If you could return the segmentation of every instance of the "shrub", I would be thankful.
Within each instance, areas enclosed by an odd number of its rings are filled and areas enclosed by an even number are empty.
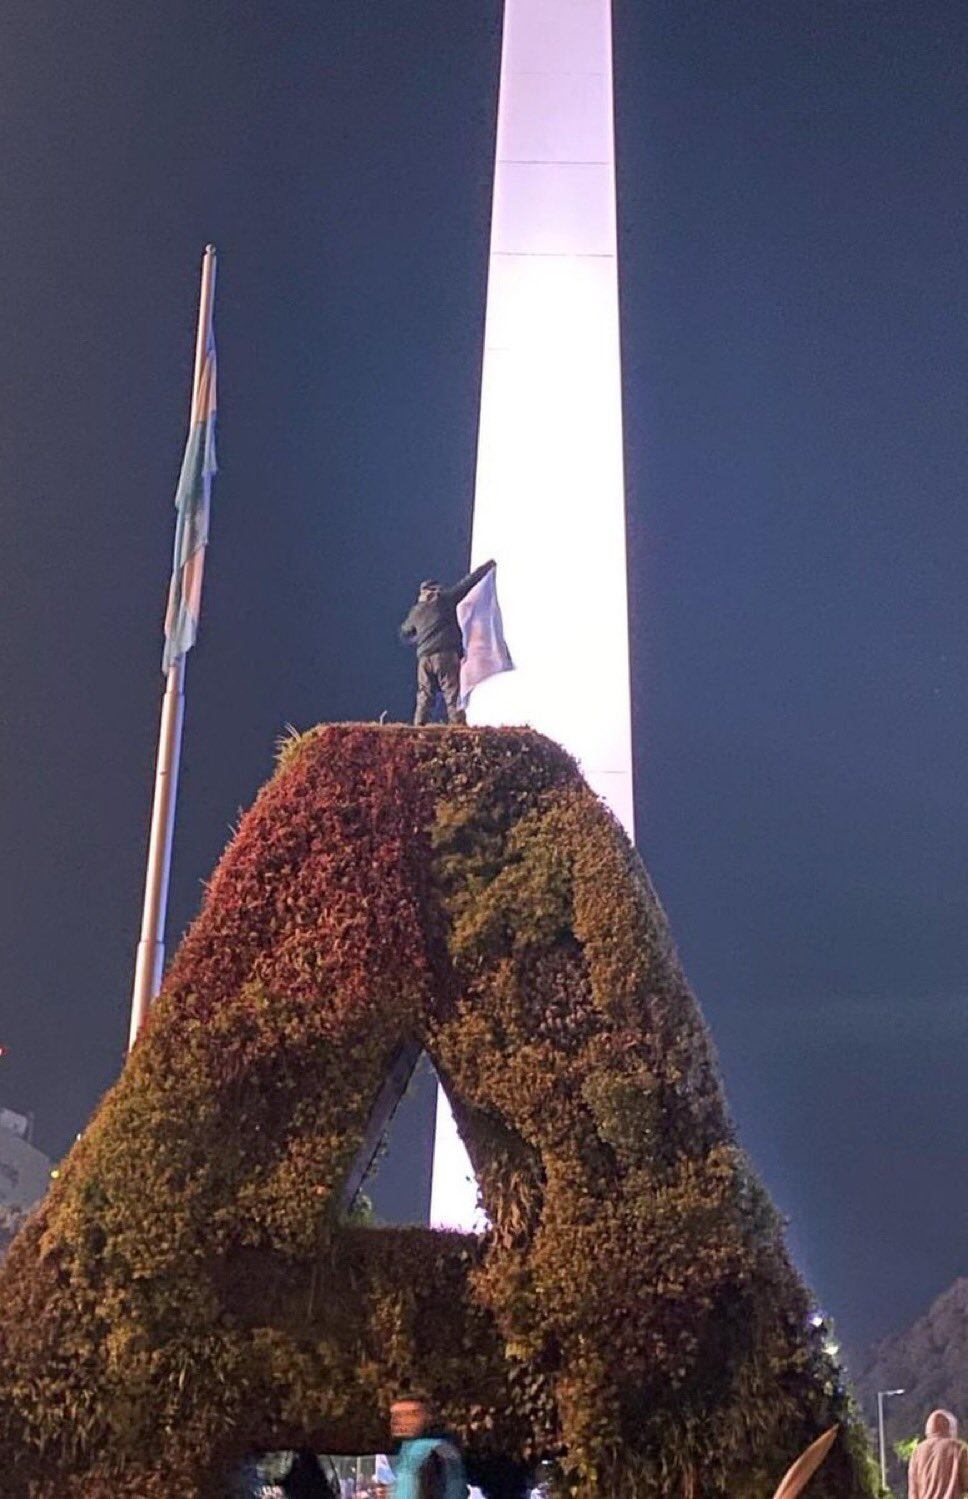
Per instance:
[[[386,1401],[402,1383],[426,1388],[476,1457],[555,1458],[559,1493],[767,1497],[795,1454],[834,1420],[848,1431],[814,1485],[817,1499],[859,1499],[872,1491],[840,1378],[808,1321],[809,1301],[786,1256],[778,1220],[732,1136],[710,1043],[647,877],[624,835],[559,748],[528,730],[413,729],[328,725],[286,744],[281,764],[228,847],[128,1064],[0,1272],[0,1454],[14,1494],[152,1497],[164,1481],[188,1495],[210,1494],[249,1446],[366,1450],[383,1445]],[[403,1042],[416,1040],[429,1050],[453,1102],[492,1227],[483,1238],[358,1226],[341,1218],[337,1203],[386,1072]]]

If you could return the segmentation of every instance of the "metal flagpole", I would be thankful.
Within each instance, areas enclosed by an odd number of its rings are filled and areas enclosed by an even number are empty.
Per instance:
[[[185,657],[182,653],[169,669],[162,704],[141,933],[136,960],[128,1047],[134,1044],[151,1004],[160,989],[164,963],[164,942],[184,711]],[[190,421],[190,425],[196,418],[215,281],[216,255],[214,246],[207,246],[203,257]]]

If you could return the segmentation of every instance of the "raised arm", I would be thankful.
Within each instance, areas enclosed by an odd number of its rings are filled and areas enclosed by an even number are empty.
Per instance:
[[[495,559],[490,559],[469,574],[462,580],[447,591],[449,596],[455,604],[460,602],[482,579],[489,572],[496,567]]]

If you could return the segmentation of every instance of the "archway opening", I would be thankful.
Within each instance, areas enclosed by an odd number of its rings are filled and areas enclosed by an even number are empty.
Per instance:
[[[482,1234],[489,1225],[481,1203],[479,1185],[444,1086],[429,1054],[413,1041],[408,1041],[396,1053],[372,1109],[362,1144],[345,1183],[341,1206],[349,1219],[379,1227],[426,1226],[436,1229]]]

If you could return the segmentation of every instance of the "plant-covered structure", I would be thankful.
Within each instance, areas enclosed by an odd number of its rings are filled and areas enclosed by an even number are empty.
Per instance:
[[[384,1445],[386,1400],[401,1383],[425,1387],[472,1452],[556,1460],[562,1494],[767,1499],[793,1456],[834,1420],[846,1431],[813,1488],[815,1499],[857,1499],[870,1491],[838,1376],[809,1323],[809,1301],[787,1259],[777,1218],[733,1138],[707,1034],[679,968],[660,907],[630,843],[560,749],[529,730],[415,729],[327,725],[291,742],[220,863],[140,1041],[42,1207],[19,1236],[0,1275],[0,1459],[7,1496],[211,1495],[245,1450],[311,1444],[324,1451],[369,1451]],[[343,1213],[344,1189],[388,1070],[414,1042],[427,1048],[444,1080],[478,1178],[491,1229],[482,1237],[364,1227]]]

